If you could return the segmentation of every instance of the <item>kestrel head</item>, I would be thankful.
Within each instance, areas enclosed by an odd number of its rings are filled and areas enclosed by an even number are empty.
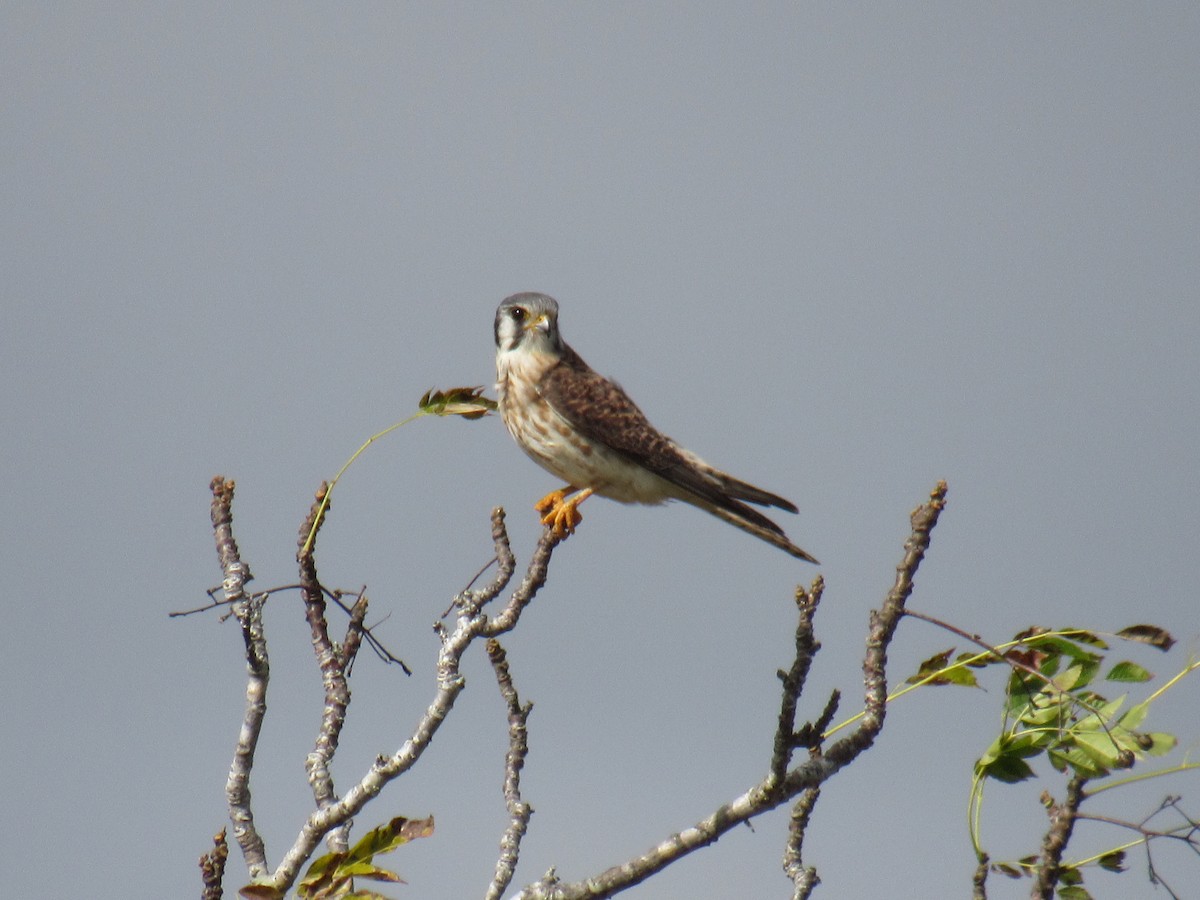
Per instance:
[[[505,299],[497,309],[494,328],[497,351],[503,353],[517,350],[555,354],[561,353],[563,345],[557,324],[558,304],[554,299],[544,294],[528,292],[513,295]]]

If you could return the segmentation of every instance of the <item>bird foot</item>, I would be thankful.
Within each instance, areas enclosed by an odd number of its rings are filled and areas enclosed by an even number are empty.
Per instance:
[[[582,520],[582,515],[578,510],[579,504],[593,493],[591,488],[580,490],[568,499],[563,500],[574,488],[568,488],[549,494],[535,505],[535,510],[542,514],[541,523],[550,528],[557,539],[562,540],[574,532],[575,528]]]
[[[558,508],[562,503],[565,497],[576,490],[573,486],[569,485],[561,489],[550,493],[534,504],[534,508],[538,513],[547,514]]]

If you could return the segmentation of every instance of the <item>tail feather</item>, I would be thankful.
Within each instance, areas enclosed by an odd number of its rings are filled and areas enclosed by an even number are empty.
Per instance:
[[[706,500],[689,498],[689,502],[698,507],[754,536],[783,550],[796,558],[819,565],[819,561],[789,540],[784,532],[777,524],[750,507],[732,500],[722,507]]]
[[[736,499],[771,507],[776,507],[792,513],[799,513],[798,507],[786,499],[728,475],[717,470],[710,470],[709,474],[720,484],[725,493]]]

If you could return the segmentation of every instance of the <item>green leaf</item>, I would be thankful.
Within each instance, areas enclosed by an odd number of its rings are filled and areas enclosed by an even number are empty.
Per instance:
[[[1099,705],[1090,707],[1090,714],[1086,715],[1078,721],[1072,730],[1091,731],[1099,730],[1110,725],[1118,711],[1125,701],[1127,695],[1123,695],[1111,701],[1102,701]]]
[[[1095,761],[1077,746],[1067,746],[1048,750],[1048,757],[1054,766],[1061,771],[1068,767],[1078,774],[1088,778],[1100,777],[1109,773],[1105,767],[1097,765]]]
[[[1083,665],[1073,665],[1052,679],[1053,686],[1059,690],[1065,692],[1077,687],[1085,674]]]
[[[1122,872],[1126,870],[1125,859],[1125,851],[1121,850],[1117,850],[1106,854],[1098,858],[1097,863],[1103,869],[1114,872]]]
[[[1079,885],[1068,885],[1057,890],[1057,896],[1063,900],[1092,900],[1092,896],[1086,889]]]
[[[1070,715],[1066,708],[1065,698],[1060,696],[1055,699],[1040,697],[1038,705],[1030,704],[1025,710],[1013,710],[1014,714],[1019,721],[1032,727],[1043,727],[1051,725],[1060,725],[1066,722]]]
[[[1174,749],[1178,742],[1176,736],[1166,733],[1151,733],[1142,736],[1149,741],[1149,745],[1143,748],[1146,753],[1152,756],[1159,756],[1164,755]]]
[[[1080,660],[1079,665],[1082,671],[1074,690],[1079,690],[1090,684],[1099,673],[1100,665],[1103,658],[1099,656],[1094,656],[1088,659]]]
[[[1152,625],[1143,624],[1128,627],[1117,632],[1117,636],[1123,639],[1147,644],[1163,651],[1169,650],[1175,644],[1175,639],[1165,629]]]
[[[393,883],[406,883],[403,878],[393,872],[378,867],[368,862],[362,861],[348,864],[340,869],[338,874],[354,878],[365,878],[371,880]]]
[[[1122,661],[1113,666],[1105,677],[1108,681],[1139,683],[1151,680],[1154,676],[1147,670],[1141,666],[1131,661]]]
[[[1034,637],[1024,642],[1024,646],[1040,649],[1048,653],[1056,653],[1073,659],[1077,661],[1098,660],[1098,655],[1080,646],[1078,642],[1067,637],[1047,634]],[[1104,648],[1103,641],[1099,645]]]
[[[387,882],[404,882],[398,874],[374,865],[374,856],[391,852],[408,841],[431,834],[434,828],[433,817],[416,821],[397,816],[389,822],[367,832],[346,852],[326,854],[313,862],[297,885],[297,892],[301,898],[321,899],[354,896],[370,897],[377,896],[369,893],[351,894],[352,879],[356,877]]]
[[[1074,734],[1074,744],[1092,759],[1096,765],[1108,769],[1118,767],[1118,756],[1121,750],[1107,734],[1099,732],[1085,732]]]
[[[981,669],[990,666],[1003,664],[1003,659],[994,654],[983,656],[976,652],[964,652],[955,657],[955,661],[973,668],[977,668]]]
[[[1077,868],[1068,865],[1064,865],[1060,868],[1058,876],[1059,883],[1065,885],[1078,885],[1082,883],[1083,879],[1082,875]]]
[[[1012,733],[1004,740],[1004,755],[1014,755],[1021,758],[1028,758],[1040,755],[1055,738],[1056,732],[1043,729],[1038,729]]]
[[[1018,879],[1030,873],[1027,871],[1007,863],[995,863],[990,866],[992,871],[1001,874],[1013,879]]]
[[[966,666],[959,664],[951,665],[949,659],[953,652],[953,647],[926,659],[920,664],[917,673],[907,679],[905,683],[914,684],[943,685],[952,684],[975,687],[979,686],[975,677]],[[965,655],[968,659],[972,655]]]
[[[1059,629],[1060,634],[1065,638],[1074,642],[1081,644],[1093,646],[1102,649],[1109,649],[1109,644],[1095,633],[1091,631],[1083,629]]]
[[[1112,738],[1121,749],[1140,757],[1144,754],[1144,747],[1149,745],[1150,741],[1146,736],[1136,731],[1127,728],[1118,722],[1112,726],[1109,733]]]
[[[1119,723],[1122,728],[1132,731],[1138,727],[1144,720],[1150,709],[1150,701],[1145,701],[1132,707],[1121,716]]]
[[[1018,754],[1005,754],[997,757],[985,765],[977,764],[977,770],[983,775],[1005,783],[1017,783],[1035,776],[1033,769]]]
[[[377,854],[389,853],[411,840],[432,834],[434,826],[432,817],[422,820],[412,820],[400,816],[383,825],[369,831],[350,848],[348,858],[351,863],[370,860]]]

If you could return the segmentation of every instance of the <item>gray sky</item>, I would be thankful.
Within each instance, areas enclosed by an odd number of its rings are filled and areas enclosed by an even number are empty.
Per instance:
[[[314,490],[369,435],[410,413],[427,387],[492,383],[494,305],[514,290],[543,290],[559,298],[564,336],[597,369],[618,378],[658,426],[712,462],[797,502],[787,532],[822,560],[828,588],[818,624],[823,647],[802,712],[815,716],[833,686],[857,700],[865,620],[889,586],[912,509],[942,477],[952,492],[911,605],[998,641],[1033,623],[1111,628],[1153,620],[1182,640],[1170,658],[1133,654],[1167,676],[1197,650],[1195,568],[1200,532],[1200,301],[1200,9],[1194,3],[836,6],[654,3],[589,5],[207,6],[7,4],[0,14],[0,261],[4,270],[0,452],[10,472],[2,548],[7,591],[2,756],[9,787],[1,839],[12,896],[195,897],[197,857],[225,820],[223,786],[241,712],[244,670],[237,628],[212,616],[167,620],[219,581],[208,521],[208,480],[218,472],[237,479],[236,531],[259,588],[292,581],[296,532]],[[556,554],[549,584],[507,644],[518,689],[536,704],[524,790],[535,811],[517,880],[525,884],[553,865],[571,879],[623,860],[706,814],[765,774],[779,695],[774,670],[790,663],[793,585],[818,571],[695,510],[630,508],[592,499],[581,531]],[[522,564],[538,535],[530,505],[555,484],[490,420],[417,422],[372,447],[340,485],[318,551],[326,585],[369,589],[380,636],[417,671],[409,680],[363,656],[336,774],[347,785],[377,753],[395,750],[432,696],[433,620],[490,554],[487,511],[503,504]],[[966,896],[973,864],[964,823],[972,765],[999,725],[1000,682],[986,694],[926,691],[897,705],[878,746],[826,788],[806,847],[829,896]],[[479,897],[490,876],[502,822],[503,711],[481,652],[467,661],[468,689],[422,764],[358,821],[434,813],[438,832],[392,858],[409,883],[396,897]],[[297,599],[271,601],[272,702],[252,788],[273,864],[311,804],[301,767],[320,717],[319,685]],[[783,896],[781,810],[630,894],[639,898]],[[1035,786],[990,791],[984,836],[997,858],[1032,853],[1044,821]],[[920,623],[904,622],[892,655],[894,679],[955,640]],[[1137,818],[1174,790],[1200,813],[1200,777],[1132,791],[1106,810]],[[1168,697],[1155,724],[1191,738],[1200,689],[1190,683]],[[1158,897],[1140,871],[1094,885],[1127,897]],[[1080,852],[1124,838],[1091,829]],[[1025,896],[1028,885],[993,882],[993,896]]]

